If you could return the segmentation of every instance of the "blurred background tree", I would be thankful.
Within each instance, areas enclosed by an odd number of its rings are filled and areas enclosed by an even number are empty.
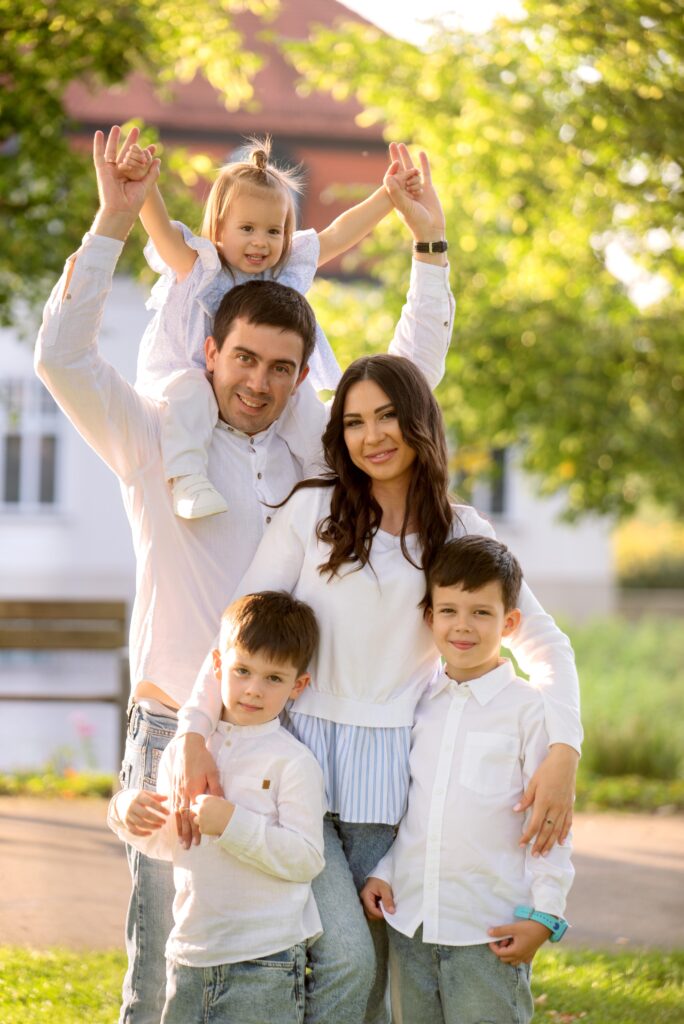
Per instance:
[[[0,251],[0,322],[8,323],[23,316],[24,300],[30,305],[42,304],[68,253],[75,249],[94,208],[95,194],[90,154],[77,151],[69,141],[70,121],[64,106],[65,93],[72,80],[86,81],[96,87],[121,83],[133,72],[141,72],[161,86],[176,81],[189,81],[199,70],[222,95],[228,107],[234,108],[252,97],[251,79],[261,62],[258,56],[243,49],[241,37],[233,25],[233,14],[247,9],[267,19],[277,9],[278,0],[114,0],[106,5],[94,0],[0,0],[0,226],[3,242]],[[182,181],[170,174],[165,181],[166,192],[186,209],[196,208]],[[126,249],[129,268],[132,256],[140,264],[139,246]],[[175,166],[187,165],[187,159],[177,159]]]
[[[684,27],[681,4],[664,0],[566,0],[562,3],[527,0],[525,21],[498,21],[486,35],[476,36],[438,26],[426,52],[363,26],[348,26],[343,33],[321,29],[309,43],[290,44],[286,51],[303,77],[302,90],[325,89],[342,98],[353,92],[364,105],[363,123],[386,122],[388,138],[405,139],[428,151],[444,203],[458,311],[456,334],[439,398],[458,445],[457,458],[465,483],[487,463],[491,450],[519,444],[524,467],[537,476],[543,493],[563,493],[570,517],[589,511],[624,515],[649,497],[681,514],[684,504],[681,481],[684,446],[684,348],[681,341],[684,190],[681,126],[684,118]],[[355,303],[326,282],[314,293],[332,337],[341,336],[331,322],[373,342],[397,316],[405,288],[405,239],[390,222],[364,248],[386,290],[355,333]]]

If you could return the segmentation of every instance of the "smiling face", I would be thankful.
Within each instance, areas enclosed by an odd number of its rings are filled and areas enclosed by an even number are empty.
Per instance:
[[[235,725],[260,725],[275,719],[283,709],[288,700],[295,699],[308,686],[309,674],[301,673],[293,664],[279,662],[264,653],[250,653],[237,645],[232,647],[222,656],[218,650],[213,651],[214,672],[221,685],[221,694],[223,705],[222,720]]]
[[[205,346],[207,368],[212,374],[212,382],[221,418],[230,425],[250,435],[263,431],[281,415],[289,399],[308,372],[308,366],[301,370],[304,348],[303,338],[295,332],[267,325],[254,325],[238,317],[233,322],[220,350],[210,335]]]
[[[432,591],[432,608],[427,615],[436,645],[445,661],[447,673],[450,677],[461,682],[479,677],[497,667],[500,660],[500,649],[502,637],[508,636],[520,622],[520,610],[505,612],[500,581],[494,579],[473,591],[465,591],[461,585],[435,586]]]
[[[396,408],[386,393],[373,380],[362,380],[352,385],[347,392],[343,413],[344,439],[351,461],[374,481],[384,483],[404,483],[408,489],[416,453],[404,440],[399,424]]]
[[[255,274],[275,266],[281,257],[285,238],[285,224],[289,206],[287,196],[279,190],[250,186],[240,188],[231,199],[219,228],[216,243],[224,258],[230,266],[247,274]]]

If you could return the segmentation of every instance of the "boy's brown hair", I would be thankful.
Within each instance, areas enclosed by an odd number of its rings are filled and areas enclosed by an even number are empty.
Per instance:
[[[221,652],[237,645],[250,654],[263,654],[279,663],[295,665],[299,676],[305,672],[317,649],[319,637],[318,624],[314,613],[310,606],[284,592],[265,591],[245,596],[231,603],[222,615],[220,642]]]
[[[440,550],[427,573],[427,591],[421,605],[426,613],[432,609],[432,594],[435,587],[461,586],[465,591],[472,592],[493,581],[499,581],[505,613],[517,607],[523,576],[519,562],[506,546],[498,540],[480,535],[468,535],[449,542]]]

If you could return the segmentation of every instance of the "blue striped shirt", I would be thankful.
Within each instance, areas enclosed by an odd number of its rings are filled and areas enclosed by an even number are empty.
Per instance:
[[[291,710],[281,715],[283,724],[312,751],[323,771],[328,809],[346,822],[397,824],[405,811],[408,792],[411,727],[380,728],[345,725]]]

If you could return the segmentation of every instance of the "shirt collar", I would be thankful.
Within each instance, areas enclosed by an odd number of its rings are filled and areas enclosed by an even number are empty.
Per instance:
[[[431,686],[430,698],[435,697],[449,686],[455,692],[461,687],[467,686],[480,705],[484,706],[497,696],[504,688],[517,678],[512,663],[506,658],[498,667],[479,677],[460,684],[448,676],[444,667],[442,667]]]
[[[249,442],[251,446],[258,446],[264,443],[271,438],[276,431],[278,421],[277,420],[272,423],[264,430],[253,435],[249,435],[219,418],[217,421],[217,426],[228,433],[233,435],[238,438],[244,439]]]
[[[219,721],[216,727],[216,732],[223,736],[233,735],[240,738],[251,738],[268,735],[277,731],[281,727],[280,719],[277,717],[267,722],[258,725],[248,726],[238,725],[223,721]]]

